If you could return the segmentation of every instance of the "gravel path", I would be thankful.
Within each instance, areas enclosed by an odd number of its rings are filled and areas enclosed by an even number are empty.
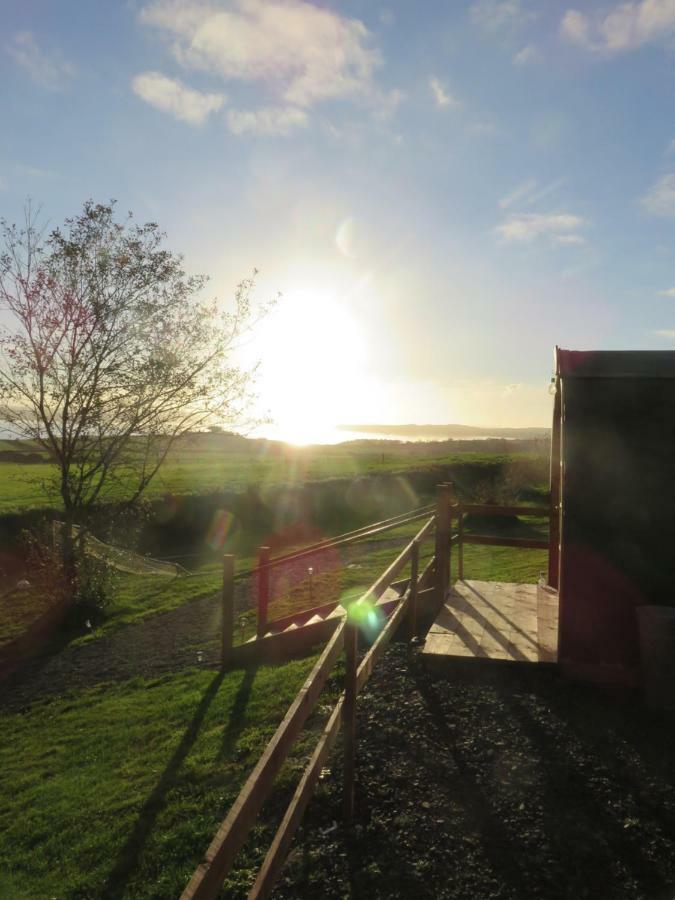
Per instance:
[[[407,665],[404,648],[397,644],[387,652],[358,702],[357,817],[351,834],[342,830],[340,759],[332,758],[332,771],[309,806],[303,832],[292,851],[275,894],[275,898],[461,898],[510,900],[560,898],[671,900],[675,895],[675,715],[649,713],[634,694],[617,696],[588,687],[571,685],[552,673],[503,667],[444,678],[428,675],[418,662]]]

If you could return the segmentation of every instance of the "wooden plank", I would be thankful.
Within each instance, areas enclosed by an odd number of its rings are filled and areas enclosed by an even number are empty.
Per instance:
[[[356,738],[357,653],[358,641],[358,626],[349,616],[345,624],[344,644],[345,648],[345,682],[343,720],[344,733],[343,813],[346,824],[352,823],[354,809],[354,790],[355,768]]]
[[[412,550],[412,545],[415,540],[420,541],[424,541],[434,527],[434,517],[431,517],[420,530],[410,543],[407,545],[390,565],[378,578],[373,584],[356,602],[359,604],[367,602],[372,599],[378,599],[390,585],[393,579],[398,573],[407,563],[410,557]]]
[[[334,610],[340,604],[337,600],[328,603],[313,607],[301,610],[268,622],[267,630],[277,632],[282,630],[294,622],[302,624],[317,614],[324,617]]]
[[[409,596],[408,639],[410,643],[416,635],[417,627],[417,610],[419,570],[419,543],[414,540],[411,555],[411,573],[408,592]]]
[[[277,831],[253,886],[248,896],[248,900],[260,900],[269,896],[280,874],[295,833],[300,824],[308,803],[313,794],[322,769],[339,733],[344,707],[344,693],[333,711],[298,785],[284,817]]]
[[[489,546],[500,546],[527,549],[541,549],[546,550],[550,547],[548,541],[543,540],[520,538],[512,538],[478,535],[464,535],[464,543],[469,544]]]
[[[223,557],[223,580],[221,600],[221,610],[222,614],[221,627],[221,666],[225,666],[230,663],[232,656],[234,621],[234,578],[235,556],[228,554]]]
[[[483,514],[487,515],[524,516],[531,516],[548,518],[550,515],[550,507],[508,506],[482,504],[460,504],[460,510],[465,513]]]
[[[257,609],[257,634],[260,639],[267,631],[267,622],[269,602],[269,585],[270,581],[269,572],[269,558],[270,548],[266,546],[262,546],[259,552],[259,561],[257,585],[258,586]]]
[[[388,644],[407,614],[410,594],[406,594],[396,608],[359,666],[357,673],[357,693],[361,691],[371,674],[375,664],[386,648]]]
[[[262,662],[275,662],[306,653],[312,646],[325,643],[344,619],[335,617],[288,631],[283,631],[262,639],[249,641],[233,647],[232,654],[232,666],[246,666]]]
[[[451,499],[451,488],[444,483],[437,486],[437,500],[436,517],[435,552],[436,565],[435,570],[439,606],[443,603],[449,580],[450,550],[450,545],[452,534],[452,527],[450,507]]]
[[[327,645],[246,782],[181,896],[182,900],[199,900],[216,897],[237,852],[244,843],[268,793],[293,743],[313,709],[334,664],[341,652],[343,644],[344,623],[342,623]]]

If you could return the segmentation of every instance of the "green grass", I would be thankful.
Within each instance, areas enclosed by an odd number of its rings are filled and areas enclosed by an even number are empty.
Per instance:
[[[0,792],[4,799],[0,816],[0,894],[3,898],[98,897],[176,898],[313,663],[314,657],[280,666],[230,672],[223,676],[210,671],[186,671],[154,680],[140,679],[76,692],[65,699],[32,707],[29,712],[4,715],[0,742]],[[307,734],[281,777],[280,792],[289,784],[312,736]],[[233,884],[244,875],[234,873]]]
[[[457,444],[399,444],[393,441],[381,446],[374,442],[300,448],[260,441],[249,441],[213,435],[195,435],[188,438],[173,449],[159,473],[146,491],[147,498],[160,497],[166,494],[199,494],[219,490],[241,491],[252,485],[263,491],[269,486],[330,478],[420,470],[457,463],[491,466],[500,461],[529,460],[535,462],[543,458],[539,453],[517,451],[509,456],[492,452],[463,451]],[[60,500],[56,491],[55,468],[47,463],[21,464],[0,462],[0,513],[52,507],[60,508]],[[123,499],[129,493],[130,483],[123,482],[109,488],[102,500]],[[34,447],[16,441],[16,446],[35,451]]]
[[[35,705],[24,712],[5,714],[0,739],[0,793],[4,799],[0,820],[0,894],[3,898],[94,897],[164,898],[178,896],[234,797],[313,663],[315,657],[280,665],[218,675],[210,671],[184,671],[153,680],[138,679],[74,692],[65,698]],[[242,896],[273,832],[273,819],[279,813],[316,738],[317,717],[284,770],[270,807],[275,816],[264,815],[229,882],[229,896]],[[465,548],[465,577],[512,581],[534,581],[546,558],[546,552],[471,546]],[[345,583],[355,587],[371,582],[399,552],[383,542],[359,568],[351,570]],[[323,704],[324,710],[340,686],[337,675]]]

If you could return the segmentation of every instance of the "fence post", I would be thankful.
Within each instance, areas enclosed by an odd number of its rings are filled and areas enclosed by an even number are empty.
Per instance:
[[[452,490],[451,484],[438,484],[437,489],[435,548],[437,603],[439,607],[443,605],[449,582],[451,523],[451,510],[450,506]]]
[[[458,579],[463,581],[464,573],[464,564],[463,555],[464,543],[463,545],[464,537],[464,514],[461,503],[458,508]]]
[[[356,688],[358,631],[357,626],[348,612],[345,622],[344,642],[345,654],[345,695],[343,711],[344,733],[344,819],[347,824],[352,823],[354,811],[354,788],[355,766],[356,732]]]
[[[223,577],[221,601],[222,614],[221,637],[221,667],[225,667],[230,663],[232,656],[234,620],[234,566],[235,556],[227,553],[223,558]]]
[[[416,635],[417,627],[417,611],[418,589],[419,563],[419,540],[414,540],[411,550],[411,572],[409,588],[409,615],[408,619],[409,635],[409,641],[412,642]]]
[[[257,620],[257,638],[263,638],[267,629],[269,598],[269,583],[270,579],[269,560],[270,547],[262,546],[259,551],[258,570],[258,597]]]

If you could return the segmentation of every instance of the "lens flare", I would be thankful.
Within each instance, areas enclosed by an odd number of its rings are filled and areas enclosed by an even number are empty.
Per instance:
[[[215,512],[206,536],[206,543],[209,548],[214,551],[222,550],[225,545],[227,539],[233,532],[236,524],[234,516],[229,511],[221,509]]]
[[[371,643],[376,639],[382,629],[384,620],[384,616],[381,608],[371,602],[364,602],[360,603],[352,603],[348,608],[348,617],[351,622],[355,623],[364,637]]]

